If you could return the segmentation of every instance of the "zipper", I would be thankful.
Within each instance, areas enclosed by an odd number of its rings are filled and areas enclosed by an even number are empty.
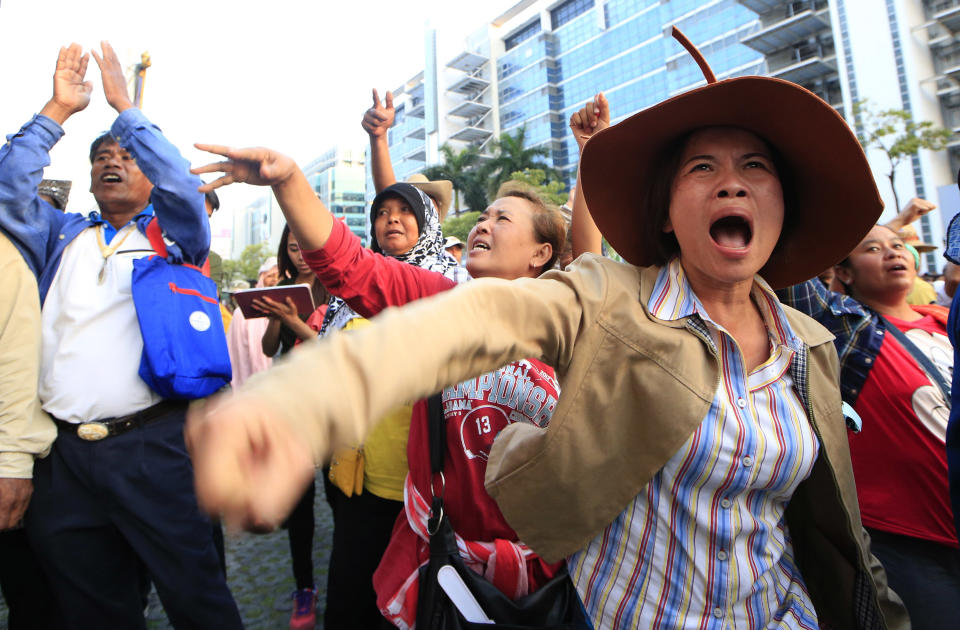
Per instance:
[[[848,533],[854,541],[858,551],[858,562],[860,571],[873,582],[873,576],[865,562],[863,555],[860,551],[862,543],[862,531],[859,535],[852,530],[850,517],[840,492],[836,474],[831,464],[823,441],[821,432],[815,418],[810,400],[809,360],[804,360],[804,406],[807,412],[810,423],[820,445],[820,452],[819,456],[824,458],[827,470],[833,485],[835,496],[845,517],[845,522]],[[875,609],[881,620],[885,620],[875,583],[872,592],[872,599]],[[803,351],[809,358],[809,346],[804,342]],[[846,430],[846,422],[843,426]],[[857,619],[858,624],[861,619]]]
[[[187,295],[198,297],[212,304],[218,304],[217,300],[203,294],[196,290],[192,289],[179,287],[173,282],[169,282],[168,285],[172,292]]]

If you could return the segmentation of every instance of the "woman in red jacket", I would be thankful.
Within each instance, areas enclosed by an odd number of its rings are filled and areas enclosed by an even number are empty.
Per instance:
[[[559,566],[544,563],[519,541],[483,487],[487,455],[498,432],[515,421],[545,426],[560,396],[553,370],[536,359],[524,359],[443,391],[443,401],[447,435],[445,509],[456,532],[466,562],[512,597],[522,596],[550,578]],[[362,248],[359,239],[331,215],[313,193],[305,177],[289,158],[265,149],[235,149],[197,145],[201,148],[227,157],[229,162],[196,169],[200,172],[222,171],[227,174],[211,186],[240,182],[271,186],[304,251],[304,258],[330,292],[362,316],[372,317],[388,306],[396,306],[453,288],[457,283],[443,275]],[[563,245],[565,233],[562,218],[531,193],[515,190],[496,200],[482,212],[469,236],[467,269],[473,277],[532,278],[552,267]],[[426,400],[414,405],[408,447],[409,474],[406,483],[405,513],[398,518],[389,547],[374,578],[379,609],[393,623],[408,628],[416,618],[417,569],[429,557],[425,524],[429,510],[430,490]],[[401,198],[416,209],[416,195],[426,207],[430,200],[411,185],[400,183],[384,189],[373,202],[372,215],[376,222],[384,199]],[[406,228],[399,225],[387,238],[400,240]],[[495,571],[497,554],[510,553]]]

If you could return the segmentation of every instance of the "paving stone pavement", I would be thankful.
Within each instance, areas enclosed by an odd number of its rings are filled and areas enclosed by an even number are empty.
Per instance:
[[[241,534],[227,537],[225,542],[228,584],[238,605],[245,627],[249,630],[282,630],[287,628],[292,607],[291,595],[294,589],[287,534],[284,529],[265,535]],[[314,539],[314,574],[320,595],[317,614],[317,629],[322,626],[330,548],[333,531],[332,515],[325,500],[322,480],[319,471],[316,483],[317,490],[314,508],[316,524]],[[146,617],[148,630],[158,630],[171,628],[154,589],[150,596]],[[5,604],[0,596],[0,629],[6,630],[7,611]]]

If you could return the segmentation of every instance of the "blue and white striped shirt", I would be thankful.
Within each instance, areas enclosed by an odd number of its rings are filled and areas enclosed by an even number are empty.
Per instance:
[[[758,276],[751,293],[769,332],[771,355],[748,374],[735,339],[710,319],[688,283],[676,258],[661,270],[647,309],[655,316],[669,321],[685,318],[711,348],[720,363],[720,382],[712,404],[701,425],[631,503],[596,539],[569,559],[570,573],[596,628],[738,628],[818,628],[816,614],[796,564],[783,512],[797,486],[810,474],[818,453],[819,444],[795,389],[795,366],[804,362],[806,349],[793,333],[773,292]]]

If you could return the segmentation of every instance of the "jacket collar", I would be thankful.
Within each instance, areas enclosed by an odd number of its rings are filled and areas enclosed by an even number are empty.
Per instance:
[[[711,327],[720,328],[710,318],[689,283],[679,258],[673,257],[666,266],[649,268],[657,270],[653,285],[645,299],[646,310],[654,318],[663,322],[675,322],[688,318],[692,320],[690,324],[708,323]],[[779,301],[771,288],[760,276],[756,274],[751,292],[752,298],[757,305],[774,344],[795,352],[800,351],[804,342],[794,332]],[[642,288],[641,295],[646,295]]]

